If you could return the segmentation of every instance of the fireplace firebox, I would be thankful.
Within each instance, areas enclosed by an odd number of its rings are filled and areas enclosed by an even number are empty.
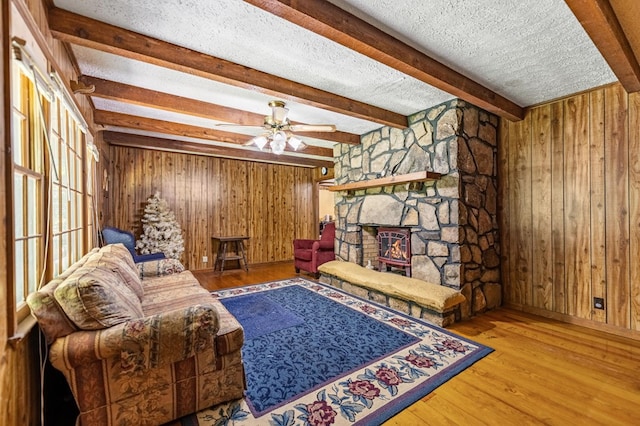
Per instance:
[[[406,228],[378,228],[377,238],[379,250],[378,255],[379,271],[388,271],[388,267],[395,267],[403,270],[406,276],[411,277],[411,264],[410,229]]]

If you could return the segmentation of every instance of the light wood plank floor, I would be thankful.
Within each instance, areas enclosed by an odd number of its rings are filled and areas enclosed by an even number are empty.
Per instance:
[[[422,399],[389,420],[386,425],[640,425],[640,341],[633,340],[508,309],[499,309],[449,327],[451,331],[493,348],[494,352],[450,380]],[[242,270],[225,271],[222,276],[206,271],[193,272],[205,288],[213,290],[270,281],[296,276],[292,263],[251,266],[248,273]],[[302,274],[306,279],[314,277]]]

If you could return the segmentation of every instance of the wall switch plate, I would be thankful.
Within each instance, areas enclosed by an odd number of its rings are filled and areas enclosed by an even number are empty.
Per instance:
[[[595,310],[596,309],[600,309],[603,310],[605,309],[604,298],[594,297],[594,301],[593,301]]]
[[[202,259],[202,263],[207,263],[208,261],[208,256],[203,256]]]

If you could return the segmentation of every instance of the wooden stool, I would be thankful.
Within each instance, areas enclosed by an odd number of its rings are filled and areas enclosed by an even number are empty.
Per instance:
[[[218,270],[222,273],[224,269],[224,265],[226,261],[238,260],[241,268],[244,261],[244,268],[248,273],[248,266],[245,253],[244,244],[244,240],[248,240],[249,236],[228,236],[224,237],[220,236],[212,236],[213,241],[217,240],[219,244],[214,266],[214,271]],[[229,243],[235,243],[235,255],[227,256],[227,251]]]

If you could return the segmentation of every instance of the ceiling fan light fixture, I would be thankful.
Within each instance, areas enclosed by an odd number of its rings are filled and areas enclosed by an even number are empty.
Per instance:
[[[252,139],[252,143],[254,144],[261,150],[265,147],[268,141],[268,139],[264,136],[258,136]]]
[[[289,110],[285,107],[285,103],[282,101],[272,101],[268,103],[272,110],[272,118],[276,125],[285,125],[288,123],[287,116]]]
[[[279,155],[284,154],[287,144],[295,151],[303,150],[306,146],[303,140],[290,133],[297,131],[306,132],[332,132],[336,130],[335,125],[322,124],[318,125],[298,124],[292,125],[287,116],[289,111],[285,106],[285,102],[277,100],[272,100],[268,104],[271,109],[271,115],[265,116],[263,126],[266,131],[263,135],[252,138],[244,145],[256,145],[261,151],[267,144],[273,154]]]
[[[303,144],[302,140],[294,136],[291,136],[288,141],[289,145],[295,150],[297,151],[299,147],[301,147]]]
[[[285,149],[287,139],[286,135],[283,131],[279,131],[274,134],[272,140],[270,144],[271,149],[273,153],[279,155],[283,153]]]

